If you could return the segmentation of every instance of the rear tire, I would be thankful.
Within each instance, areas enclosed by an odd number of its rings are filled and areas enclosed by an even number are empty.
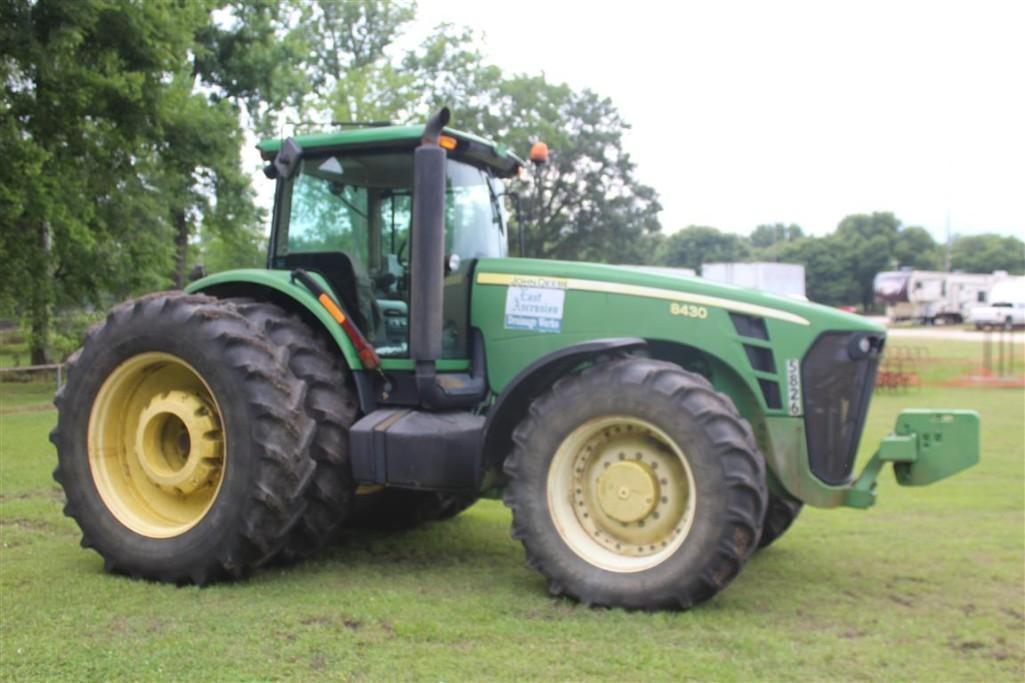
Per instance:
[[[359,410],[356,390],[348,373],[344,371],[339,361],[339,353],[329,349],[323,338],[296,316],[273,304],[245,299],[228,299],[241,314],[271,341],[279,361],[307,385],[303,411],[317,426],[308,452],[317,465],[313,481],[306,493],[307,507],[299,522],[293,528],[277,559],[287,563],[311,556],[332,539],[351,512],[355,489],[349,449],[349,429],[356,419]]]
[[[302,409],[305,386],[274,354],[270,342],[229,304],[205,296],[159,293],[117,306],[87,337],[85,344],[67,363],[67,382],[57,393],[58,422],[50,437],[59,452],[54,478],[63,486],[68,501],[63,511],[82,528],[82,546],[93,548],[103,557],[105,570],[168,582],[205,584],[221,577],[240,577],[276,554],[306,509],[305,493],[316,467],[306,453],[314,435],[314,423]]]
[[[549,392],[535,400],[513,436],[514,448],[504,467],[510,481],[504,499],[513,512],[512,536],[524,544],[528,564],[546,576],[550,593],[568,595],[590,605],[616,606],[631,609],[688,608],[710,598],[735,578],[758,543],[767,503],[764,462],[749,427],[726,396],[717,393],[705,379],[669,363],[644,359],[623,359],[597,365],[558,380]]]
[[[778,496],[770,492],[762,530],[762,535],[759,541],[758,550],[767,547],[784,534],[793,523],[803,507],[803,503],[785,496]]]

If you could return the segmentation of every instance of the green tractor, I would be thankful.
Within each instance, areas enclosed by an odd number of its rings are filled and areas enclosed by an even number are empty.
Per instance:
[[[804,505],[869,507],[881,467],[892,462],[900,484],[926,485],[978,462],[979,418],[971,411],[907,411],[858,477],[852,471],[886,333],[862,318],[811,303],[644,269],[509,257],[503,181],[516,176],[523,162],[501,145],[447,128],[448,109],[419,126],[362,128],[260,144],[276,192],[267,268],[219,273],[194,282],[184,291],[153,294],[116,306],[69,361],[66,385],[56,394],[58,469],[71,516],[109,571],[180,584],[240,577],[267,562],[296,560],[317,551],[346,525],[401,526],[455,515],[483,495],[501,495],[512,511],[512,535],[524,545],[528,565],[545,575],[550,591],[590,604],[646,609],[689,608],[728,585],[752,554],[783,534]]]

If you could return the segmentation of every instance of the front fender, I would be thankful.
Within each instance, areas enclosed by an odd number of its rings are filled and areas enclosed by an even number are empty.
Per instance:
[[[561,377],[583,363],[600,355],[616,352],[621,353],[646,349],[647,343],[642,338],[621,338],[597,339],[570,345],[543,356],[525,367],[508,382],[489,411],[484,430],[482,453],[487,467],[496,467],[510,450],[512,433],[516,426],[525,415],[531,401],[549,388]]]

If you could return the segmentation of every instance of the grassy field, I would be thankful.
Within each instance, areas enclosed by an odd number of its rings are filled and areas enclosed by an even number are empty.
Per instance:
[[[740,578],[716,599],[690,612],[649,614],[586,608],[547,595],[541,578],[523,565],[523,549],[508,536],[509,514],[498,502],[484,501],[450,522],[392,536],[350,535],[316,559],[291,569],[269,569],[240,584],[178,588],[105,575],[98,555],[78,547],[78,527],[61,515],[62,495],[50,476],[56,457],[46,437],[56,415],[41,405],[51,388],[0,384],[0,677],[5,680],[100,679],[184,679],[221,680],[326,677],[348,679],[610,679],[614,680],[751,679],[1022,680],[1025,675],[1025,391],[941,388],[938,383],[972,370],[978,352],[974,344],[931,343],[923,389],[875,397],[863,443],[863,460],[903,407],[970,407],[981,411],[984,427],[982,464],[956,478],[922,489],[901,489],[885,474],[877,506],[870,511],[806,509],[788,535],[750,561]]]

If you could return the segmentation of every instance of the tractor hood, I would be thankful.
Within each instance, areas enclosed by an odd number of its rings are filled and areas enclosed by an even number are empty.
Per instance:
[[[826,330],[843,330],[885,333],[885,328],[865,318],[830,307],[798,299],[765,293],[758,290],[709,281],[692,275],[663,272],[642,267],[531,259],[483,259],[477,265],[478,283],[487,284],[481,277],[497,280],[492,284],[513,284],[508,276],[521,276],[525,278],[551,278],[558,281],[566,281],[568,289],[578,289],[652,299],[676,300],[675,294],[680,293],[680,302],[724,309],[731,312],[760,316],[791,323],[799,327]]]

